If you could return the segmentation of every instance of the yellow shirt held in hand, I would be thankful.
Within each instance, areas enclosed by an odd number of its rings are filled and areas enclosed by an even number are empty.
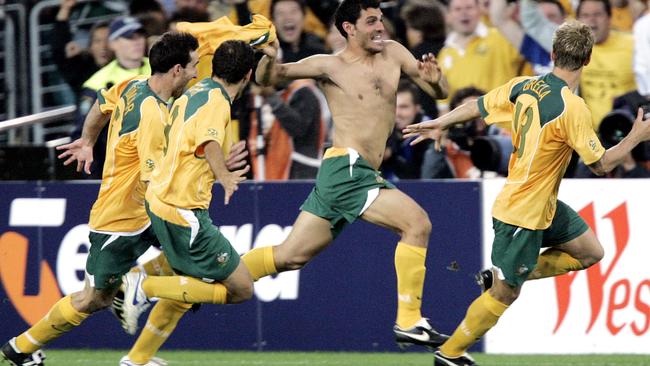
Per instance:
[[[244,26],[234,25],[229,18],[225,16],[211,22],[201,22],[197,23],[181,22],[177,24],[177,30],[181,32],[186,32],[191,34],[196,37],[199,43],[199,47],[197,51],[199,57],[198,72],[197,77],[188,83],[189,87],[193,86],[197,81],[211,77],[212,71],[212,61],[214,53],[219,46],[224,42],[228,40],[241,40],[249,43],[252,47],[259,48],[265,47],[274,41],[277,37],[275,28],[271,21],[261,15],[255,14],[252,18],[252,22]]]
[[[512,133],[513,152],[509,161],[509,173],[504,187],[495,201],[492,212],[493,217],[508,224],[532,230],[542,230],[549,227],[555,214],[559,185],[572,156],[572,151],[576,151],[587,165],[597,162],[605,152],[591,125],[591,115],[582,98],[573,94],[564,81],[550,73],[539,77],[518,77],[480,97],[478,103],[482,116],[488,124],[509,122]]]
[[[166,211],[177,213],[172,209],[161,212],[160,205],[170,208],[195,209],[207,209],[210,204],[215,177],[205,157],[203,149],[206,142],[215,141],[221,145],[225,157],[228,153],[233,139],[229,130],[231,100],[222,85],[210,78],[202,80],[183,94],[172,106],[170,114],[171,128],[166,136],[166,145],[164,149],[164,156],[160,165],[154,172],[147,194],[147,200],[157,215],[171,222],[178,222],[176,218],[165,214]]]
[[[594,45],[590,62],[584,69],[581,76],[580,93],[592,113],[593,128],[597,129],[605,115],[612,110],[614,98],[637,89],[633,67],[633,38],[630,34],[612,31],[605,42]]]
[[[106,158],[98,197],[91,210],[89,224],[91,231],[106,233],[134,233],[142,230],[149,225],[149,219],[143,206],[147,180],[162,156],[164,133],[168,117],[167,104],[150,89],[147,78],[142,76],[129,79],[107,90],[103,89],[98,92],[99,109],[105,114],[111,113],[108,132]]]

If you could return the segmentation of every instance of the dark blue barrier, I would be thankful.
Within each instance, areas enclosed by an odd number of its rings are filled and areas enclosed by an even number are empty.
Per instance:
[[[396,308],[396,288],[393,259],[397,235],[362,221],[349,226],[332,245],[298,273],[290,273],[256,284],[256,299],[245,304],[223,306],[205,305],[196,313],[187,313],[165,347],[194,349],[281,350],[395,351],[392,329]],[[86,183],[0,183],[0,272],[3,284],[0,288],[0,342],[21,332],[58,298],[57,291],[68,292],[82,280],[86,249],[84,233],[90,207],[96,197],[98,185]],[[424,293],[423,312],[442,331],[451,332],[463,316],[468,305],[479,294],[471,276],[481,267],[480,183],[475,182],[403,182],[398,186],[423,206],[430,216],[433,226],[427,261],[427,274]],[[280,240],[285,227],[292,225],[300,205],[311,190],[312,183],[250,183],[242,186],[228,207],[223,207],[221,189],[216,187],[211,212],[213,220],[233,242],[240,252],[244,252],[257,242]],[[50,345],[57,348],[128,348],[134,339],[124,334],[118,324],[107,311],[91,317],[78,328]],[[25,205],[21,198],[58,198],[62,200],[36,205],[32,210],[34,216],[46,214],[38,220],[49,226],[29,226],[29,212],[19,212]],[[65,210],[59,221],[49,212],[59,210],[62,204]],[[16,289],[23,277],[25,281],[24,289]],[[26,245],[28,251],[23,255],[21,251]]]

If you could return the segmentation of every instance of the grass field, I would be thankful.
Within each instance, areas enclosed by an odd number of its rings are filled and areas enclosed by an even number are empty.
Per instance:
[[[347,366],[432,366],[433,354],[420,353],[329,353],[265,352],[261,353],[249,352],[214,352],[192,351],[165,351],[158,355],[167,360],[171,366],[178,365],[222,365],[245,366],[250,365],[271,366],[328,365]],[[491,355],[475,354],[474,357],[480,366],[650,366],[650,356],[628,355],[535,356]],[[93,366],[102,366],[117,365],[118,361],[126,353],[121,351],[55,350],[46,350],[47,357],[46,366],[72,366],[76,365]]]

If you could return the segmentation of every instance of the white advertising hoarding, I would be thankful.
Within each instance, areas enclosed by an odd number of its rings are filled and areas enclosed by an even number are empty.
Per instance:
[[[579,213],[596,233],[605,250],[605,257],[600,263],[588,269],[559,277],[525,282],[519,298],[506,312],[485,338],[485,350],[489,353],[631,353],[650,354],[650,181],[643,179],[618,180],[608,179],[578,180],[563,180],[558,197]],[[491,267],[490,254],[494,235],[492,229],[491,206],[506,180],[495,179],[483,181],[484,266]]]

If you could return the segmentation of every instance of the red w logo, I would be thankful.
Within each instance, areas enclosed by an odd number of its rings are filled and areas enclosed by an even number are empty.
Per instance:
[[[607,268],[603,271],[601,264],[599,263],[591,267],[586,271],[590,298],[591,315],[589,324],[585,333],[589,333],[593,327],[602,309],[605,283],[616,266],[628,244],[630,230],[626,203],[624,202],[612,210],[601,218],[611,220],[614,231],[615,251],[613,259]],[[555,277],[556,289],[558,304],[558,318],[553,333],[556,333],[561,326],[564,320],[568,310],[571,298],[571,285],[579,272],[572,272],[562,276]],[[592,203],[578,212],[597,235],[597,229],[593,203]],[[609,323],[608,327],[612,330]]]

